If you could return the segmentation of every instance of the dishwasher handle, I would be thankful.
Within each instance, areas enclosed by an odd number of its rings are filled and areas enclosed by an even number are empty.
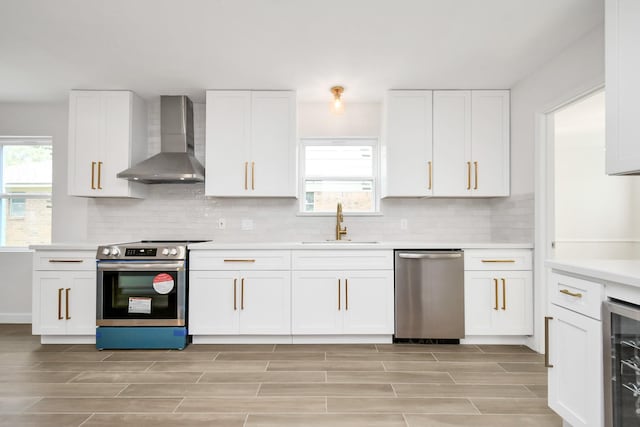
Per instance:
[[[398,257],[405,259],[453,259],[462,257],[462,253],[398,253]]]

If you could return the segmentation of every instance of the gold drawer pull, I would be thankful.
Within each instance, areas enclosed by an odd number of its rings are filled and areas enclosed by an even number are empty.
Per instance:
[[[80,259],[49,259],[48,262],[51,263],[81,263],[84,261]]]
[[[224,259],[224,262],[242,262],[253,263],[257,261],[254,259]]]
[[[549,321],[554,319],[552,318],[554,317],[546,316],[545,315],[544,330],[545,328],[544,339],[545,343],[544,348],[544,366],[548,368],[552,368],[555,366],[554,365],[550,363],[549,356]]]
[[[62,320],[63,319],[62,314],[62,293],[64,289],[63,288],[59,288],[58,291],[58,320]]]
[[[515,260],[507,259],[482,259],[481,262],[484,263],[513,263],[517,262]]]
[[[570,291],[567,289],[562,289],[558,291],[563,294],[578,298],[582,298],[582,293],[576,292],[575,293]]]
[[[338,309],[340,312],[341,308],[341,279],[338,279]]]
[[[233,285],[234,291],[233,289],[234,297],[233,307],[235,312],[237,309],[237,278],[234,278]]]
[[[494,278],[494,287],[495,299],[495,303],[494,310],[498,310],[499,309],[499,305],[498,300],[499,299],[498,292],[498,279]]]
[[[71,318],[69,314],[69,300],[70,288],[66,288],[65,291],[65,298],[66,304],[65,311],[66,317],[65,315],[66,320],[70,320]]]

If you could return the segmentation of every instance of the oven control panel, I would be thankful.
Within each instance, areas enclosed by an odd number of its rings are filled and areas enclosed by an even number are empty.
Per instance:
[[[181,244],[165,242],[161,243],[153,243],[142,242],[138,243],[131,243],[107,245],[98,247],[97,256],[97,260],[123,260],[127,259],[134,260],[162,260],[170,259],[177,260],[186,259],[186,252],[187,254],[186,244]]]

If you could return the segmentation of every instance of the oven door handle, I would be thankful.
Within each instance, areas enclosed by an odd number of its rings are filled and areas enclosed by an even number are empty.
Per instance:
[[[185,270],[184,262],[166,263],[149,263],[127,262],[117,263],[119,262],[109,262],[107,263],[98,263],[97,267],[98,271],[111,271],[115,270],[134,271],[156,271],[160,270],[181,271]]]

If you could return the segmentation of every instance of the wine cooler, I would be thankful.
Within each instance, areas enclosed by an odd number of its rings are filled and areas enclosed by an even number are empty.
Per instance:
[[[615,300],[611,300],[603,303],[604,377],[605,427],[635,427],[640,426],[640,306]]]

